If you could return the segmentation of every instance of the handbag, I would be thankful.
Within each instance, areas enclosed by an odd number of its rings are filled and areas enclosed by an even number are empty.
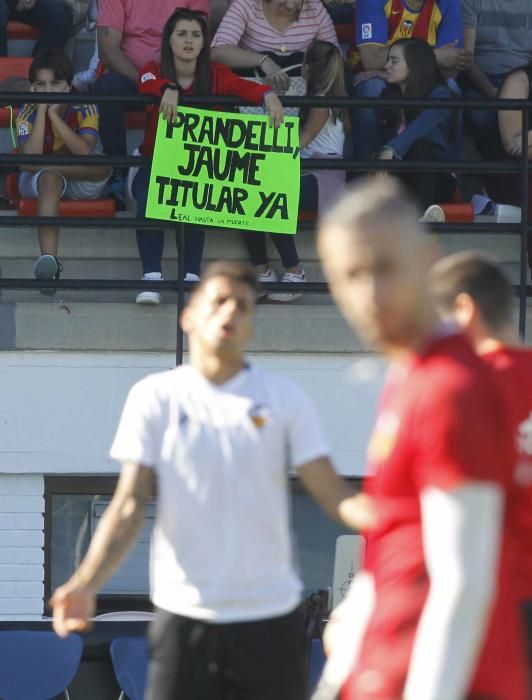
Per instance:
[[[300,76],[290,76],[290,81],[289,88],[282,94],[285,96],[306,96],[307,84],[305,79]],[[258,106],[239,107],[240,113],[262,115],[266,114],[264,107]],[[299,107],[284,107],[282,113],[286,116],[299,116]],[[288,73],[293,70],[300,68],[303,64],[295,64],[281,69],[274,74],[282,73]],[[257,70],[255,71],[255,78],[247,78],[263,85],[269,76],[260,77]]]

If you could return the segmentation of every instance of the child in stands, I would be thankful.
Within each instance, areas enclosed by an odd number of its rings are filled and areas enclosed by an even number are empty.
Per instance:
[[[21,154],[72,154],[80,157],[94,153],[98,135],[98,111],[96,105],[69,104],[47,104],[34,103],[21,106],[16,125],[18,146]],[[19,179],[19,191],[22,198],[38,198],[38,216],[58,216],[60,200],[64,197],[71,199],[99,199],[112,169],[105,166],[85,165],[81,163],[74,165],[21,166],[22,172]],[[36,93],[68,93],[72,90],[73,68],[70,60],[62,50],[48,49],[39,54],[32,62],[29,69],[30,91]],[[59,279],[62,267],[57,258],[59,234],[59,228],[55,226],[39,226],[38,233],[41,254],[35,265],[34,272],[36,279]]]
[[[347,110],[325,107],[301,108],[300,137],[301,158],[343,158],[345,131],[349,129]],[[309,46],[305,54],[302,73],[307,82],[307,96],[320,97],[336,97],[347,96],[344,79],[344,60],[338,48],[330,42],[315,39]],[[318,211],[321,215],[343,194],[345,186],[345,170],[320,170],[316,171],[304,171],[301,178],[300,199],[300,211]],[[300,264],[293,236],[271,234],[271,238],[278,251],[285,270],[282,281],[296,284],[305,282],[305,274]],[[257,232],[251,235],[247,232],[244,238],[251,261],[257,268],[259,282],[264,283],[277,282],[277,276],[270,266],[267,258],[265,234]],[[294,292],[267,293],[268,300],[286,302],[298,298],[301,294]]]
[[[210,45],[206,17],[202,12],[179,8],[167,20],[162,34],[161,63],[150,62],[139,73],[138,84],[140,93],[161,96],[160,106],[150,107],[147,128],[141,151],[142,155],[152,155],[159,113],[167,120],[176,120],[179,94],[192,95],[236,95],[255,104],[263,104],[270,115],[271,124],[276,127],[282,122],[282,105],[269,86],[261,85],[239,77],[225,65],[210,63]],[[143,280],[157,281],[162,280],[162,257],[164,241],[164,230],[140,229],[137,233],[137,241],[143,268]],[[191,228],[185,232],[184,257],[185,281],[199,281],[204,242],[204,231],[197,228]],[[142,166],[135,176],[132,186],[133,195],[137,203],[137,216],[141,217],[145,215],[150,168]],[[137,304],[160,304],[160,294],[156,291],[144,291],[137,295]]]
[[[433,48],[426,42],[417,38],[396,40],[389,48],[387,61],[385,65],[387,87],[382,97],[399,97],[417,99],[433,99],[441,105],[433,109],[408,108],[404,109],[382,109],[380,117],[383,145],[376,158],[383,160],[393,160],[450,161],[459,159],[461,147],[461,114],[445,106],[444,100],[453,97],[453,92],[441,74]],[[448,203],[456,190],[456,181],[452,173],[401,173],[401,178],[413,195],[422,211],[434,203]]]

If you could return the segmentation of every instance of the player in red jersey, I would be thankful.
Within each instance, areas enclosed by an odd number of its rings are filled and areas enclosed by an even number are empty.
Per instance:
[[[521,346],[515,330],[512,314],[512,291],[510,283],[497,262],[477,251],[468,251],[444,258],[435,265],[431,273],[431,284],[436,304],[442,316],[454,318],[473,345],[477,353],[495,372],[495,377],[505,403],[505,411],[510,418],[513,427],[518,456],[512,475],[515,490],[507,515],[516,543],[519,548],[515,581],[528,610],[532,599],[532,349]],[[532,665],[532,655],[529,651],[529,660]]]
[[[498,590],[507,583],[499,577],[499,556],[508,473],[514,457],[510,429],[501,421],[499,396],[490,369],[477,358],[469,342],[455,330],[438,323],[428,285],[428,271],[434,256],[429,238],[419,229],[414,208],[396,183],[389,179],[362,185],[347,196],[320,222],[319,249],[333,295],[347,319],[371,346],[385,353],[392,362],[369,450],[368,491],[373,497],[378,516],[378,527],[369,534],[364,575],[373,584],[373,605],[349,676],[341,691],[342,700],[505,700],[525,699],[526,668],[523,639],[515,622],[519,611],[506,597],[499,601]],[[490,640],[485,635],[493,603],[507,605],[497,627],[491,630],[505,651],[504,662],[484,654]]]

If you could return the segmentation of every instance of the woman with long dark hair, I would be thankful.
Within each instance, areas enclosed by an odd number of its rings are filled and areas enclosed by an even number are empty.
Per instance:
[[[382,147],[376,157],[383,160],[394,160],[450,161],[459,159],[461,144],[461,114],[442,105],[434,108],[424,109],[417,108],[385,109],[381,111]],[[432,46],[420,39],[412,38],[399,40],[390,46],[385,67],[388,86],[382,96],[421,99],[429,98],[440,101],[453,97],[451,90],[440,73]],[[409,188],[423,211],[431,204],[449,202],[456,188],[456,180],[451,173],[401,173],[401,178]]]
[[[262,85],[240,78],[226,66],[212,63],[210,59],[210,48],[206,15],[192,10],[177,8],[166,22],[162,35],[160,63],[150,62],[139,72],[138,85],[140,93],[160,96],[160,104],[148,108],[148,121],[143,145],[140,150],[143,155],[152,155],[160,112],[167,121],[176,121],[179,95],[235,95],[258,105],[263,104],[270,115],[271,124],[276,127],[282,122],[282,105],[269,86]],[[164,242],[164,230],[138,229],[137,241],[143,268],[143,280],[162,281],[162,257]],[[185,232],[184,255],[185,281],[199,281],[205,231],[195,228]],[[140,218],[145,214],[150,168],[141,167],[133,180],[132,191],[137,204],[137,214]],[[142,291],[136,298],[137,303],[154,305],[160,303],[160,294],[155,291]]]

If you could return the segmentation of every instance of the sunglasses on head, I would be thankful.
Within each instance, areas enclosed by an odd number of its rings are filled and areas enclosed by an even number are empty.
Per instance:
[[[177,6],[175,9],[175,12],[180,11],[185,11],[189,14],[192,15],[196,15],[199,17],[204,18],[208,18],[208,13],[202,10],[192,10],[186,7]]]

